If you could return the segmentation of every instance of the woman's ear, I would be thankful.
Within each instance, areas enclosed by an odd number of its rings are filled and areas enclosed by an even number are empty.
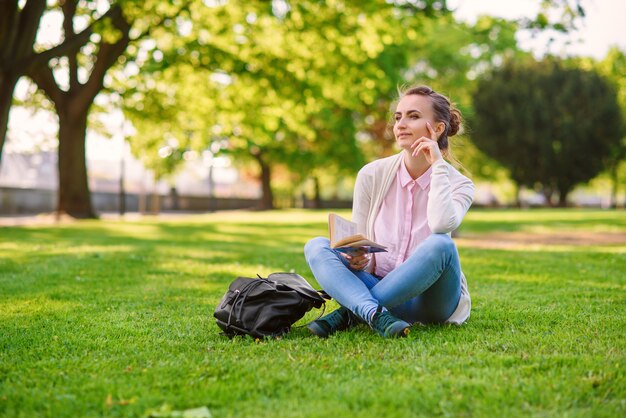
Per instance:
[[[445,130],[445,123],[441,122],[436,123],[435,132],[438,138],[442,135]]]

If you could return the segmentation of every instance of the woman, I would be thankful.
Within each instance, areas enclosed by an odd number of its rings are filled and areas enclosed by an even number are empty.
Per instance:
[[[450,157],[449,138],[460,130],[461,116],[446,97],[424,86],[409,89],[401,95],[395,110],[393,132],[397,143],[402,151],[396,155],[369,163],[360,170],[356,179],[352,216],[360,233],[387,247],[388,252],[368,254],[363,250],[351,257],[330,248],[329,240],[321,237],[310,240],[305,247],[305,256],[315,277],[325,291],[340,304],[341,308],[307,325],[312,333],[323,338],[361,322],[367,323],[383,337],[401,337],[407,334],[411,323],[464,323],[469,316],[471,303],[465,278],[461,270],[458,253],[449,234],[460,225],[473,200],[474,184],[444,160],[443,156]]]

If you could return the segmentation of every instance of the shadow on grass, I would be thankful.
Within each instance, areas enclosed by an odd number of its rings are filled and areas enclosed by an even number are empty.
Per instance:
[[[311,276],[302,254],[304,244],[321,224],[231,223],[210,224],[156,223],[108,223],[86,222],[61,227],[29,228],[5,228],[0,243],[0,284],[6,297],[46,297],[56,300],[68,300],[85,299],[86,294],[93,295],[87,299],[108,298],[118,295],[140,296],[146,294],[167,297],[174,295],[189,297],[203,297],[217,301],[231,280],[239,276],[255,277],[257,273],[265,275],[273,271],[296,271],[305,276]],[[20,245],[2,245],[16,243]]]

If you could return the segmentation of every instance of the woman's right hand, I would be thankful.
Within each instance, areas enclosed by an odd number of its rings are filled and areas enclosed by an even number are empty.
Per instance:
[[[349,264],[350,269],[360,271],[364,269],[368,264],[370,259],[369,254],[366,250],[361,248],[357,251],[350,254],[346,254],[342,253],[342,254],[347,260]]]

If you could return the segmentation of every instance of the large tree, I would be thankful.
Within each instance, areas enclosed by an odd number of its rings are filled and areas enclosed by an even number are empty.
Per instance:
[[[344,1],[332,3],[313,1],[258,3],[235,1],[211,7],[198,6],[191,15],[186,36],[162,34],[151,50],[152,62],[143,66],[155,71],[144,71],[132,84],[131,100],[126,101],[127,113],[139,128],[137,137],[144,137],[147,132],[162,132],[161,140],[154,143],[158,149],[169,136],[205,138],[205,142],[194,145],[207,148],[215,139],[225,143],[224,151],[238,161],[250,161],[257,165],[263,191],[262,208],[273,207],[271,183],[272,169],[277,165],[287,166],[303,180],[320,170],[355,171],[364,161],[355,137],[358,122],[364,120],[381,95],[392,93],[407,64],[407,45],[420,37],[420,23],[444,12],[436,10],[443,2],[429,1],[417,6],[410,4],[399,5],[380,0],[363,2]],[[168,107],[157,119],[152,113],[134,111],[139,102],[151,103],[150,108]],[[174,69],[170,64],[175,61],[178,67],[191,66],[196,73],[193,77],[171,77],[172,72],[189,74],[189,70]],[[188,112],[206,117],[190,117]],[[167,101],[162,95],[167,90]]]
[[[62,1],[28,0],[23,2],[15,1],[3,1],[0,7],[0,50],[2,58],[0,62],[0,153],[4,141],[12,95],[18,79],[24,75],[30,77],[52,102],[59,119],[59,139],[58,158],[59,186],[57,211],[77,217],[94,217],[88,184],[85,155],[85,143],[88,114],[96,97],[104,88],[106,74],[124,53],[130,42],[142,39],[152,30],[178,14],[188,2],[184,0],[135,2],[131,1]],[[62,15],[62,40],[54,45],[37,44],[36,40],[42,18],[46,13]]]
[[[568,194],[577,184],[588,181],[604,169],[604,162],[622,136],[622,117],[613,86],[595,72],[574,68],[569,68],[553,57],[538,62],[531,59],[506,63],[480,80],[473,96],[475,114],[472,139],[479,148],[509,169],[512,179],[519,185],[540,188],[549,204],[554,204],[553,196],[558,194],[558,205],[565,206]]]

